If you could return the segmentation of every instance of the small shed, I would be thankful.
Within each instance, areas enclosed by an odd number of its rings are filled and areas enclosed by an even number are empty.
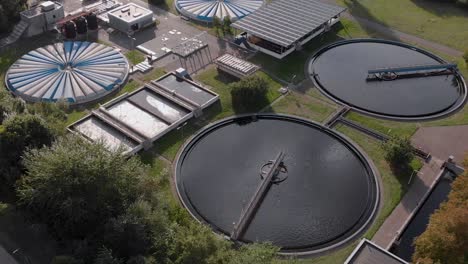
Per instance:
[[[216,59],[215,62],[219,70],[223,71],[238,78],[242,78],[251,75],[261,68],[259,66],[244,60],[236,57],[230,54],[224,54]]]
[[[144,8],[133,3],[130,3],[119,7],[108,12],[109,25],[114,28],[128,34],[132,34],[137,31],[149,26],[154,25],[155,21],[153,14],[151,10]]]

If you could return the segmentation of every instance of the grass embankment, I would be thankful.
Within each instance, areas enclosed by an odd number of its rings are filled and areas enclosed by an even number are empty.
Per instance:
[[[382,0],[338,0],[340,4],[348,8],[348,12],[355,16],[365,18],[395,29],[422,37],[463,51],[468,47],[468,16],[468,8],[464,8],[456,5],[451,1],[400,0],[394,0],[390,1]]]
[[[135,65],[145,60],[145,57],[143,53],[138,50],[132,50],[125,52],[125,55],[130,63],[134,65]]]

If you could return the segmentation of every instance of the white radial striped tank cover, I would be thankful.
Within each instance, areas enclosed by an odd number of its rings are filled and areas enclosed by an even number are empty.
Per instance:
[[[65,42],[45,46],[29,52],[16,61],[9,69],[6,75],[6,82],[8,89],[25,100],[32,102],[38,102],[42,101],[55,102],[59,100],[63,100],[72,104],[79,104],[96,100],[110,93],[121,85],[127,79],[129,68],[128,61],[120,52],[113,48],[102,44],[87,42]]]
[[[222,19],[228,15],[233,21],[244,17],[255,11],[264,4],[264,0],[176,0],[175,4],[177,9],[181,14],[200,21],[212,22],[214,15],[221,19]]]

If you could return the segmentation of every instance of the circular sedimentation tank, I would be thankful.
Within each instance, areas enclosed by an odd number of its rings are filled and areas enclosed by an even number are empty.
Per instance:
[[[402,43],[376,39],[356,39],[336,42],[321,49],[314,55],[306,66],[309,76],[322,93],[337,102],[348,106],[363,113],[383,118],[414,121],[442,118],[462,108],[466,101],[466,84],[458,70],[453,68],[445,71],[441,69],[431,70],[421,70],[425,67],[447,64],[444,60],[424,50]],[[390,69],[382,74],[369,75],[369,71],[377,69]],[[396,68],[403,71],[394,72]],[[402,68],[410,68],[404,72]]]
[[[215,232],[226,235],[239,242],[270,242],[280,247],[283,254],[313,254],[333,249],[357,238],[371,224],[379,204],[379,187],[374,169],[370,162],[358,149],[355,145],[336,132],[315,123],[297,117],[269,114],[234,117],[220,121],[203,129],[188,141],[177,157],[174,176],[179,197],[192,216],[201,222],[210,225]],[[284,157],[278,165],[276,172],[259,197],[258,192],[268,178],[267,176],[274,165],[279,153],[283,153]]]
[[[62,100],[74,105],[95,101],[110,93],[120,87],[127,79],[129,68],[128,62],[124,55],[114,48],[102,44],[87,42],[65,42],[45,46],[29,52],[16,61],[9,69],[6,74],[5,81],[9,90],[26,101],[33,102],[38,102],[42,101],[51,102]]]
[[[255,11],[263,5],[264,1],[262,0],[176,0],[175,5],[178,12],[185,16],[198,21],[212,23],[215,16],[222,20],[226,17],[230,17],[232,21],[240,19]]]

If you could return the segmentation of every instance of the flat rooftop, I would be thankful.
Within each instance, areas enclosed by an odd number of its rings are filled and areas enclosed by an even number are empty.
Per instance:
[[[126,154],[132,154],[149,145],[159,138],[177,127],[189,119],[195,116],[195,112],[207,107],[218,100],[218,95],[184,78],[177,78],[174,73],[169,73],[157,80],[145,85],[131,93],[123,95],[103,105],[87,116],[70,125],[68,129],[84,137],[93,142],[102,141],[110,151],[122,148]],[[159,81],[167,82],[167,86],[159,86]]]
[[[255,12],[239,20],[232,24],[234,28],[245,31],[251,34],[284,47],[288,47],[300,39],[321,26],[328,21],[344,12],[346,8],[327,4],[314,0],[277,0],[260,8]]]
[[[127,4],[110,11],[109,14],[119,18],[124,21],[129,22],[133,21],[143,16],[145,16],[149,14],[153,14],[154,13],[150,10],[132,3]]]
[[[388,251],[378,246],[367,239],[363,239],[358,245],[348,258],[343,264],[409,264],[409,263],[400,258]]]

